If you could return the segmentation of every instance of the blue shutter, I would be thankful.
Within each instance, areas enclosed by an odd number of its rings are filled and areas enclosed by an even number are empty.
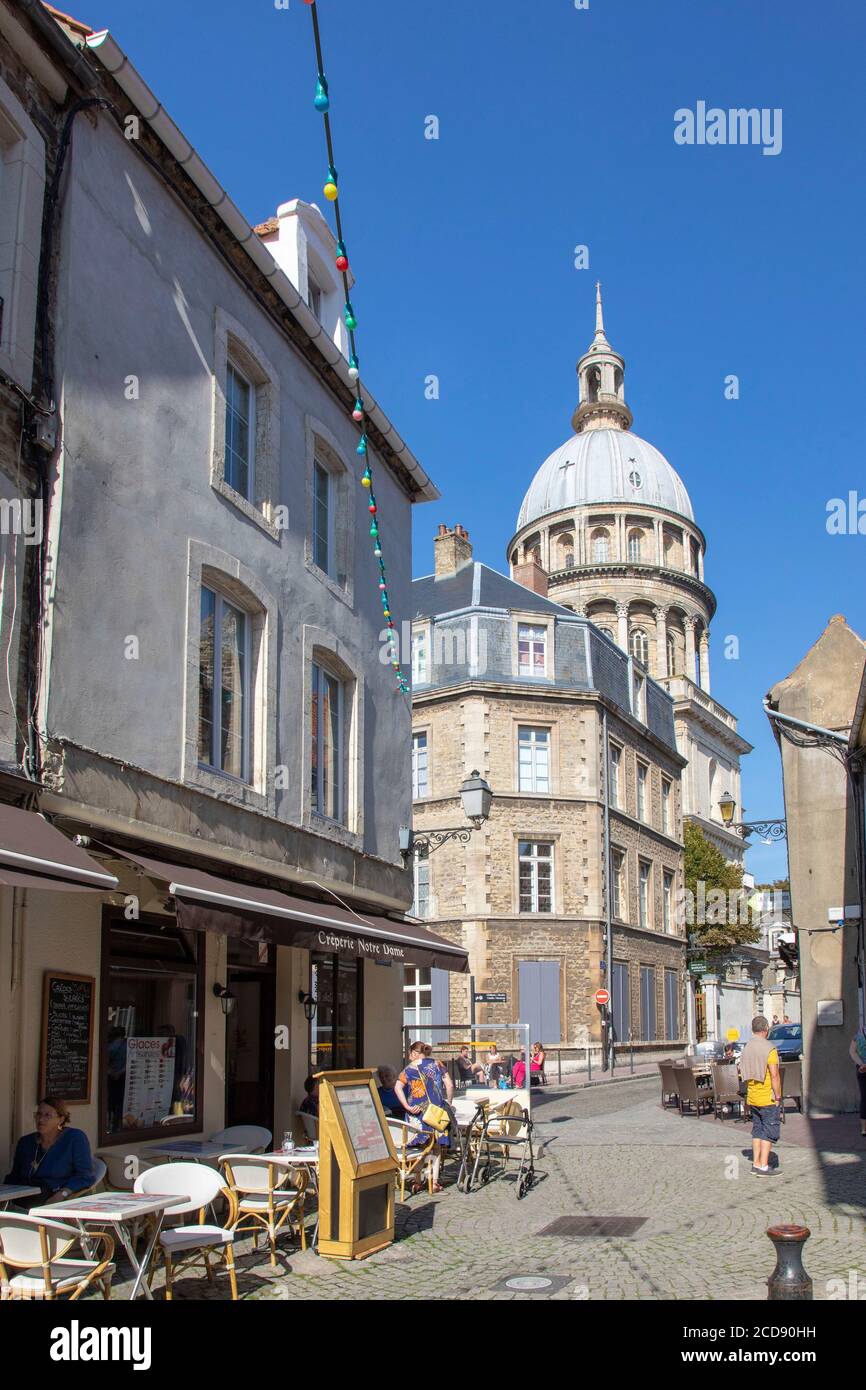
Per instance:
[[[431,1022],[435,1025],[448,1025],[450,1021],[450,972],[432,967],[431,972]],[[447,1034],[443,1032],[435,1032],[431,1038],[434,1043],[447,1042]]]
[[[530,1043],[537,1041],[548,1043],[561,1041],[560,990],[560,964],[554,961],[520,961],[519,966],[519,978],[518,1021],[530,1026]]]
[[[642,966],[641,971],[641,1038],[646,1041],[654,1041],[656,1036],[655,968]]]
[[[629,1040],[631,1035],[630,1020],[629,985],[627,964],[614,962],[612,974],[612,1012],[614,1032],[614,1040],[621,1043]]]
[[[669,1040],[678,1039],[680,1034],[679,985],[678,973],[674,970],[665,969],[665,1038]]]

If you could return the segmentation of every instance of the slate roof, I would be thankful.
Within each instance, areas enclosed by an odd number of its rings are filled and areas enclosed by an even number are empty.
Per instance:
[[[570,610],[538,594],[480,562],[470,561],[453,574],[437,579],[432,575],[414,580],[412,586],[412,618],[434,617],[447,613],[470,608],[514,609],[552,613],[562,617],[576,616]]]

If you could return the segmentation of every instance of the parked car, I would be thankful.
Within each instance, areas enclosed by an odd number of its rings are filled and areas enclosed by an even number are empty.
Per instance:
[[[802,1055],[802,1024],[782,1024],[771,1027],[768,1037],[770,1042],[774,1044],[778,1052],[780,1061],[790,1061],[799,1059]]]

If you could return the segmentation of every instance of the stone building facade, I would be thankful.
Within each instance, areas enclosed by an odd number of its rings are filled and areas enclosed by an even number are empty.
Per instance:
[[[466,843],[454,840],[415,856],[415,910],[438,933],[466,947],[477,991],[506,993],[508,1003],[479,1005],[480,1023],[528,1022],[545,1043],[587,1044],[601,1041],[601,1016],[593,995],[611,979],[617,1039],[647,1048],[684,1039],[684,941],[674,908],[682,883],[681,757],[676,748],[672,699],[596,626],[537,592],[473,561],[468,534],[442,526],[435,540],[435,574],[413,584],[413,823],[416,833],[461,824],[460,784],[476,768],[489,781],[494,794],[490,818]],[[468,983],[452,975],[448,1004],[433,991],[435,1023],[469,1020]],[[608,912],[613,946],[612,961],[605,959]],[[605,798],[609,803],[609,856],[606,851]]]
[[[512,576],[535,586],[544,576],[551,599],[586,616],[667,689],[674,700],[677,746],[689,765],[683,781],[684,812],[732,860],[742,864],[744,841],[724,827],[717,802],[726,791],[741,805],[739,761],[751,748],[738,732],[736,718],[710,695],[710,625],[717,603],[704,575],[706,542],[682,479],[658,449],[631,431],[632,415],[624,396],[625,362],[606,339],[600,291],[597,287],[595,339],[577,364],[579,404],[572,421],[574,434],[542,464],[526,493],[507,552]]]

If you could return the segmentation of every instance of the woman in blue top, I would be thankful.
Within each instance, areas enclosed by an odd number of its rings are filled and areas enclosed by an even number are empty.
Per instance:
[[[441,1162],[441,1150],[448,1147],[450,1134],[434,1131],[420,1119],[429,1104],[444,1107],[448,1106],[453,1094],[453,1085],[450,1075],[431,1057],[425,1056],[425,1044],[419,1040],[410,1045],[408,1063],[399,1076],[394,1087],[395,1094],[407,1115],[415,1118],[413,1123],[419,1123],[424,1137],[431,1132],[437,1133],[437,1147],[432,1157],[434,1191],[441,1191],[442,1187],[438,1180]],[[412,1190],[420,1190],[421,1183],[416,1183]]]
[[[70,1127],[70,1113],[64,1102],[54,1097],[43,1097],[34,1113],[36,1131],[21,1138],[16,1147],[12,1169],[5,1179],[6,1183],[40,1187],[40,1193],[16,1204],[24,1208],[67,1199],[75,1193],[89,1189],[93,1185],[95,1174],[89,1143],[85,1132]]]

